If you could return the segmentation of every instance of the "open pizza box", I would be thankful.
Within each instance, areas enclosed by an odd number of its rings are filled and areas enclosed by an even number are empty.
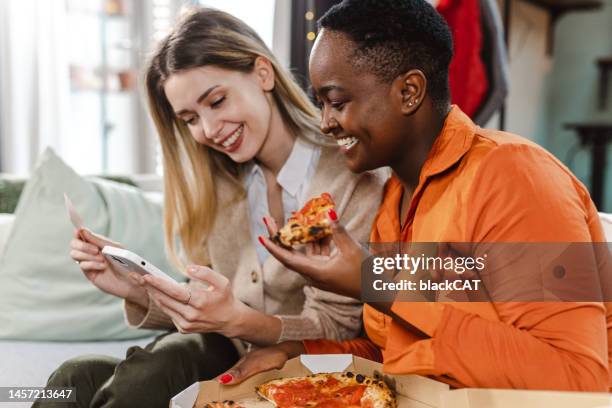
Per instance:
[[[305,355],[289,360],[281,370],[273,370],[256,375],[248,379],[241,384],[233,386],[223,386],[215,380],[195,383],[174,397],[170,403],[170,408],[202,408],[206,403],[214,401],[233,400],[256,397],[255,387],[267,381],[279,378],[302,376],[320,373],[350,371],[372,377],[382,375],[382,365],[362,358],[346,354],[326,355]],[[383,375],[385,380],[396,392],[397,401],[400,408],[421,408],[440,407],[442,395],[449,390],[448,385],[423,377],[415,375],[397,376]]]
[[[449,391],[442,395],[440,408],[547,408],[551,407],[558,408],[607,408],[612,407],[612,401],[611,394],[607,393],[569,392],[539,391],[488,389],[474,389],[466,388]]]
[[[384,380],[395,392],[399,408],[541,408],[545,407],[566,408],[595,408],[612,407],[612,394],[602,393],[536,391],[481,389],[464,389],[450,390],[448,385],[425,377],[414,375],[383,375]],[[382,365],[356,356],[341,354],[334,355],[305,355],[289,360],[282,369],[269,371],[252,377],[241,384],[233,386],[222,386],[215,380],[195,383],[174,397],[170,403],[170,408],[202,408],[207,402],[227,400],[237,400],[256,397],[255,387],[267,381],[279,378],[302,376],[319,373],[350,371],[373,377],[382,375]]]

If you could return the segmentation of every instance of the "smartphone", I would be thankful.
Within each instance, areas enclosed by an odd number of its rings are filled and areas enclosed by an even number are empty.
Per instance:
[[[103,246],[102,253],[109,262],[119,267],[120,270],[126,270],[129,272],[135,272],[142,275],[149,274],[160,277],[178,284],[178,282],[174,279],[140,256],[128,250],[110,246]]]

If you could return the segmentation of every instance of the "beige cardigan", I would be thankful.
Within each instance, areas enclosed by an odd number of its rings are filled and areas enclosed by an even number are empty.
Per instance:
[[[250,232],[249,209],[247,199],[230,201],[236,190],[229,182],[219,179],[217,190],[219,200],[218,213],[207,243],[207,248],[212,268],[230,279],[236,297],[251,307],[267,314],[279,316],[282,323],[282,331],[278,341],[326,338],[339,340],[355,337],[361,328],[361,302],[308,286],[302,276],[286,268],[271,256],[260,266]],[[356,175],[348,170],[340,153],[335,148],[323,147],[315,173],[309,185],[308,198],[329,191],[336,203],[336,211],[342,223],[352,235],[361,242],[368,241],[371,226],[382,197],[382,188],[387,175],[385,171],[369,172]],[[173,329],[175,324],[150,299],[148,311],[126,300],[124,307],[127,324],[134,328],[159,329]]]

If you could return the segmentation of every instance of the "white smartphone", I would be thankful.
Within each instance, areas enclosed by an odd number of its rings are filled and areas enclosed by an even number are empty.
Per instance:
[[[140,256],[128,250],[110,246],[103,246],[102,253],[106,258],[110,262],[119,267],[119,269],[127,270],[129,272],[135,272],[142,275],[149,274],[163,278],[178,284],[178,282],[174,279]]]

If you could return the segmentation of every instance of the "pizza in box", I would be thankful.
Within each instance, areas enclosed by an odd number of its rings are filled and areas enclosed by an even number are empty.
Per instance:
[[[256,387],[256,392],[259,397],[235,401],[228,400],[208,403],[205,408],[326,408],[395,408],[397,404],[393,393],[383,380],[349,372],[339,373],[315,374],[303,377],[283,378],[269,381]]]

